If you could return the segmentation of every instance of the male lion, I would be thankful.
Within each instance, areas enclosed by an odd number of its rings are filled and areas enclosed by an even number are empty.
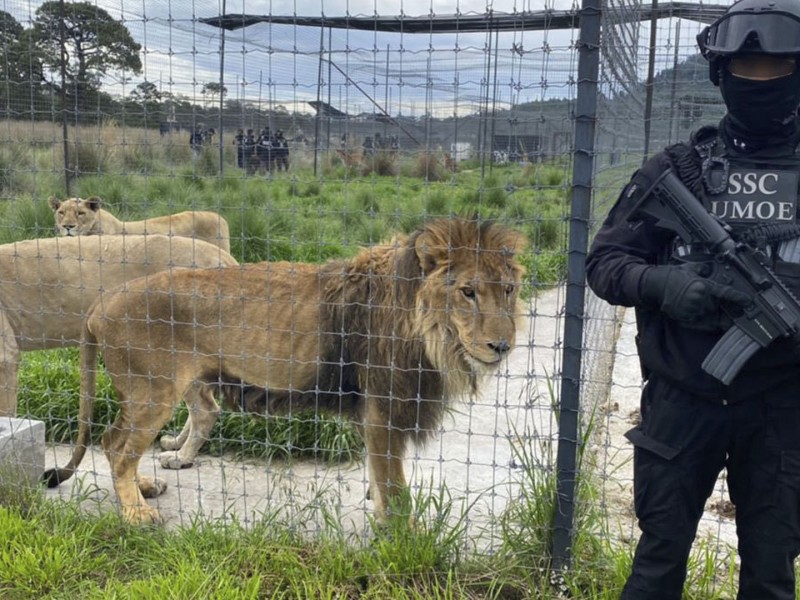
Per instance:
[[[137,221],[122,221],[101,207],[102,201],[99,197],[60,199],[50,196],[49,203],[54,212],[57,234],[63,236],[74,236],[106,234],[147,234],[158,233],[167,235],[191,237],[205,241],[218,246],[230,253],[230,236],[228,223],[221,215],[210,211],[186,211],[174,214]]]
[[[188,238],[159,235],[131,235],[36,239],[0,245],[0,416],[16,416],[16,383],[20,352],[78,345],[86,312],[101,290],[117,286],[125,281],[174,267],[210,267],[236,265],[236,261],[226,252],[205,242]]]
[[[165,491],[165,481],[138,474],[138,463],[183,396],[190,408],[190,422],[179,438],[182,448],[162,454],[162,465],[174,468],[190,464],[218,416],[213,390],[220,385],[227,397],[266,413],[311,408],[350,414],[361,427],[367,450],[371,495],[378,519],[386,520],[390,500],[407,487],[402,461],[409,440],[423,441],[437,429],[448,401],[464,393],[477,391],[480,379],[495,370],[515,344],[518,291],[522,270],[514,256],[524,243],[522,236],[501,226],[459,219],[429,222],[411,236],[398,236],[386,245],[364,249],[353,258],[316,265],[283,262],[243,265],[238,269],[178,271],[141,279],[102,295],[88,312],[81,352],[81,426],[74,454],[65,469],[50,469],[43,477],[51,488],[73,475],[90,442],[88,425],[92,417],[98,347],[121,402],[119,416],[102,438],[123,515],[130,522],[159,521],[159,512],[144,501]]]

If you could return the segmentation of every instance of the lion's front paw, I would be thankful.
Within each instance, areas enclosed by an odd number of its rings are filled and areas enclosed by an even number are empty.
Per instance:
[[[179,450],[182,445],[177,436],[165,435],[160,438],[159,443],[160,447],[164,450],[169,451]]]
[[[182,459],[178,451],[171,451],[159,454],[159,460],[162,468],[174,470],[178,470],[190,467],[193,465],[193,461],[187,461]]]
[[[168,486],[167,482],[163,479],[140,476],[138,480],[138,486],[141,493],[145,498],[154,498],[164,493]]]
[[[122,517],[128,522],[132,524],[140,524],[144,525],[151,524],[160,524],[163,522],[160,514],[158,510],[146,504],[139,504],[132,506],[122,506]]]

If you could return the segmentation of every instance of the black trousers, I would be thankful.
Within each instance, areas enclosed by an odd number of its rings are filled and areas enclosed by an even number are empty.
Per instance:
[[[637,546],[632,571],[621,594],[621,600],[680,600],[685,579],[688,557],[705,504],[722,469],[726,467],[731,501],[736,505],[736,525],[741,566],[737,600],[795,600],[794,560],[800,552],[800,383],[774,389],[758,397],[731,405],[695,398],[673,387],[662,379],[651,378],[642,394],[642,423],[625,435],[634,445],[634,489],[636,513],[642,533]]]

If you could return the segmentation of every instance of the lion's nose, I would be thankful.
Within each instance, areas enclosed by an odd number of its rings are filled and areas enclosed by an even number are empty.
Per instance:
[[[512,348],[509,342],[505,340],[501,340],[497,342],[492,342],[488,344],[491,349],[498,354],[502,355],[508,352]]]

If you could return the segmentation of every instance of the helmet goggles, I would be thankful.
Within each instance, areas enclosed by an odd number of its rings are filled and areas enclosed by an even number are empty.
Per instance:
[[[748,43],[754,33],[758,37],[758,51],[767,54],[800,54],[800,18],[790,13],[774,11],[776,12],[732,13],[724,16],[703,30],[697,39],[703,54],[729,55],[748,51]]]

